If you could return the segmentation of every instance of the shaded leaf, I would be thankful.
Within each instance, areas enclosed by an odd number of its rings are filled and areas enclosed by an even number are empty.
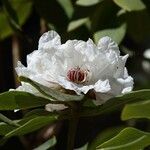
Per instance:
[[[144,132],[134,128],[129,128],[131,127],[127,128],[126,128],[119,133],[118,135],[107,141],[97,147],[97,150],[126,150],[128,149],[133,150],[137,150],[142,149],[150,145],[150,133]]]
[[[128,11],[135,11],[142,10],[146,8],[143,2],[141,1],[143,0],[113,0],[118,6]]]
[[[89,145],[88,148],[88,150],[95,150],[97,146],[112,138],[118,134],[123,128],[123,126],[119,126],[121,127],[112,127],[107,129],[103,131],[99,134],[98,135]]]
[[[14,91],[8,91],[10,92],[5,92],[1,94],[0,95],[0,110],[6,110],[23,109],[33,108],[35,107],[44,106],[49,103],[49,100],[39,97],[37,97],[31,94],[26,92]]]
[[[49,114],[51,113],[47,111],[43,108],[37,108],[39,109],[34,109],[26,113],[24,117],[28,117],[33,116],[38,117],[36,116],[43,115],[44,116]]]
[[[10,125],[17,127],[20,125],[15,122],[11,120],[2,114],[0,112],[0,120]]]
[[[92,116],[99,115],[110,112],[116,110],[121,109],[125,104],[129,103],[140,102],[138,101],[149,100],[150,98],[150,90],[148,89],[144,89],[146,90],[133,91],[124,95],[121,95],[113,98],[107,101],[107,102],[100,106],[90,107],[84,107],[83,106],[82,111],[80,115],[83,116]]]
[[[116,42],[119,44],[120,44],[124,37],[126,32],[126,24],[123,24],[117,28],[107,29],[99,31],[94,34],[94,38],[96,43],[100,40],[99,39],[105,36],[109,36],[110,37]]]
[[[1,122],[0,125],[0,135],[4,136],[6,134],[10,132],[16,128],[15,126],[10,125],[3,122]]]
[[[56,138],[54,137],[48,140],[47,141],[36,148],[33,150],[46,150],[52,147],[56,144]]]
[[[77,0],[76,3],[77,5],[84,6],[90,6],[98,4],[100,2],[104,0]]]
[[[88,147],[88,143],[79,148],[73,150],[87,150]]]
[[[26,77],[20,76],[19,79],[24,82],[26,82],[30,84],[35,87],[38,91],[46,97],[50,99],[51,100],[56,100],[56,104],[58,101],[58,103],[65,102],[67,103],[67,101],[79,101],[83,99],[84,97],[84,95],[74,95],[66,94],[50,88],[44,86],[39,84],[39,83],[36,82],[31,80],[32,79],[30,79]]]
[[[72,2],[71,4],[71,0],[57,0],[62,7],[66,13],[69,19],[70,18],[71,18],[74,10],[73,7]]]
[[[32,1],[26,0],[12,0],[10,1],[12,6],[12,7],[15,11],[18,18],[18,21],[20,25],[23,25],[29,16],[31,12],[32,5]],[[13,33],[13,31],[9,24],[8,17],[7,19],[6,15],[3,10],[0,10],[0,39],[3,39],[9,36]]]
[[[18,17],[16,12],[13,8],[10,2],[11,1],[6,0],[2,0],[4,6],[7,16],[7,18],[10,24],[15,31],[19,30],[20,32],[21,29],[19,23]]]
[[[21,126],[15,129],[8,133],[4,136],[4,140],[5,138],[9,138],[13,136],[20,135],[18,136],[22,135],[32,132],[41,128],[42,127],[54,122],[57,120],[57,116],[38,116],[40,117],[36,117],[32,119],[31,119],[23,124],[21,122],[17,124],[20,124]]]
[[[143,10],[143,11],[132,12],[128,13],[125,14],[125,18],[127,21],[128,28],[127,29],[127,33],[131,38],[133,40],[138,43],[142,43],[143,42],[147,39],[149,39],[150,35],[150,15],[148,11],[147,10]]]
[[[134,118],[145,118],[150,119],[150,100],[146,101],[144,101],[136,103],[124,105],[126,106],[123,108],[122,114],[121,116],[122,120],[126,120]]]

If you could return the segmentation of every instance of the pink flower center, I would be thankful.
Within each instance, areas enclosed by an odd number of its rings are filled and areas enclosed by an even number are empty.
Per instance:
[[[75,68],[70,69],[67,73],[67,76],[68,80],[69,80],[76,83],[82,83],[86,81],[87,75],[87,71],[80,69],[82,68],[77,67]]]

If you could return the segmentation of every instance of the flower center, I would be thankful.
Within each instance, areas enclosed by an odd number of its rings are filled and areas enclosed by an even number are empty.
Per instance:
[[[67,78],[71,81],[77,83],[82,83],[86,81],[87,77],[87,71],[80,69],[82,68],[77,67],[75,68],[71,68],[67,73]]]

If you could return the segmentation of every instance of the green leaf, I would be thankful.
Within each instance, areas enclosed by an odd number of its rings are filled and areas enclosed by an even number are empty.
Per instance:
[[[18,29],[20,32],[21,29],[19,23],[18,17],[16,12],[13,8],[10,2],[11,1],[6,0],[2,0],[4,6],[7,16],[8,19],[10,24],[11,25],[13,29],[17,31]]]
[[[28,122],[36,118],[43,117],[47,117],[49,120],[49,116],[50,118],[52,117],[56,117],[56,119],[58,115],[59,117],[59,115],[55,113],[56,114],[48,112],[46,113],[43,109],[39,110],[41,109],[35,109],[31,111],[26,114],[23,119],[19,120],[12,120],[14,121],[10,120],[14,123],[9,124],[11,123],[8,124],[3,122],[0,123],[0,135],[4,135],[3,136],[7,134],[18,127],[22,126]],[[62,119],[61,117],[58,119]],[[18,126],[13,125],[15,124]],[[37,124],[38,126],[38,123]]]
[[[23,124],[22,125],[21,121],[17,124],[20,124],[20,127],[17,128],[8,133],[4,136],[4,140],[6,138],[9,138],[13,136],[20,135],[18,136],[22,135],[32,132],[36,130],[40,129],[40,128],[45,126],[56,121],[57,120],[57,116],[41,116],[33,118],[32,119],[28,121]]]
[[[70,18],[71,18],[74,10],[73,7],[72,2],[71,4],[71,0],[57,0],[62,7],[66,13],[69,19]]]
[[[10,2],[12,6],[12,7],[15,11],[18,18],[19,24],[22,25],[23,25],[29,16],[31,12],[32,5],[32,1],[26,0],[11,0]],[[8,17],[7,19],[6,15],[3,10],[0,10],[0,39],[3,39],[9,36],[13,33],[13,31],[9,24]]]
[[[9,25],[9,23],[6,16],[4,12],[1,11],[0,14],[0,39],[3,39],[11,34],[12,34],[12,30]]]
[[[84,116],[91,116],[100,115],[106,113],[108,113],[115,110],[121,109],[125,104],[129,103],[140,102],[138,101],[149,100],[150,98],[150,89],[144,89],[146,90],[133,91],[124,95],[121,95],[113,98],[107,101],[107,102],[100,106],[90,107],[83,107],[82,110],[81,114],[79,115]]]
[[[123,108],[122,114],[121,116],[122,120],[126,120],[134,118],[145,118],[150,119],[150,100],[146,101],[144,101],[136,103],[124,105],[126,106]]]
[[[49,100],[45,99],[46,98],[37,97],[31,94],[26,92],[14,91],[8,91],[10,92],[5,92],[1,94],[0,95],[0,110],[7,110],[22,109],[26,109],[42,106],[44,106],[49,103]]]
[[[68,32],[69,32],[76,29],[77,28],[85,24],[86,25],[87,23],[88,25],[90,21],[89,18],[80,18],[82,19],[75,20],[70,22],[68,26],[68,30],[67,28]]]
[[[102,30],[95,33],[94,35],[94,39],[96,43],[100,40],[99,39],[105,36],[109,36],[110,37],[116,42],[119,44],[120,44],[124,37],[126,32],[126,24],[125,23],[120,26],[116,28]]]
[[[52,147],[56,144],[56,138],[54,137],[48,140],[44,143],[33,150],[46,150]]]
[[[50,99],[51,100],[56,100],[56,103],[61,103],[66,102],[67,104],[67,101],[79,101],[83,99],[84,97],[84,95],[79,95],[81,96],[76,95],[72,95],[63,93],[58,91],[44,86],[39,84],[39,83],[36,82],[31,80],[32,79],[30,79],[26,77],[20,76],[19,79],[24,82],[26,82],[30,84],[35,87],[38,91],[46,97]]]
[[[7,124],[3,122],[1,122],[0,125],[0,135],[3,136],[15,129],[16,127],[9,124]]]
[[[142,10],[146,8],[143,2],[141,1],[143,0],[113,0],[118,6],[128,11],[135,11]]]
[[[77,0],[76,3],[76,4],[82,6],[86,6],[84,7],[95,5],[104,0]]]
[[[17,126],[18,127],[20,125],[15,122],[11,120],[2,114],[0,112],[0,120],[8,124],[16,127]]]
[[[147,133],[134,128],[129,128],[131,127],[127,128],[126,128],[119,133],[118,135],[107,141],[97,147],[97,150],[139,150],[144,148],[150,145],[150,133]]]
[[[98,133],[98,136],[89,144],[88,149],[89,150],[95,150],[97,146],[112,138],[118,134],[123,128],[123,126],[119,126],[121,127],[112,127],[102,131],[99,135]]]
[[[87,150],[88,146],[88,143],[86,143],[86,144],[79,148],[74,149],[76,150]]]
[[[24,117],[28,117],[27,118],[31,116],[35,116],[36,117],[40,115],[44,116],[49,114],[53,112],[49,112],[47,111],[43,108],[37,108],[39,109],[34,109],[26,113]]]

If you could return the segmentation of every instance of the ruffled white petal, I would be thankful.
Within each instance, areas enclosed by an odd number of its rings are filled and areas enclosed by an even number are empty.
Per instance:
[[[56,32],[52,30],[53,31],[49,31],[45,33],[40,37],[39,42],[38,48],[39,50],[42,49],[48,49],[62,44],[61,43],[60,36],[56,33],[58,32]]]
[[[59,88],[61,87],[68,90],[73,90],[79,95],[83,93],[86,94],[90,91],[94,91],[96,96],[95,104],[99,105],[103,103],[113,97],[120,94],[130,92],[133,87],[133,77],[129,76],[125,65],[128,55],[120,56],[120,52],[117,44],[109,37],[104,37],[100,39],[97,46],[93,42],[90,38],[87,42],[80,40],[68,40],[65,44],[61,44],[60,36],[54,31],[50,31],[43,34],[40,39],[39,42],[38,50],[34,51],[27,56],[27,67],[23,66],[19,61],[16,69],[18,76],[25,76],[38,83],[42,86],[48,87],[46,91],[48,94],[48,88]],[[77,66],[83,70],[87,71],[87,76],[85,82],[81,84],[74,83],[67,78],[67,72],[72,69],[76,68]],[[28,84],[24,84],[16,90],[28,91],[36,95],[40,94],[36,90],[31,88]]]

